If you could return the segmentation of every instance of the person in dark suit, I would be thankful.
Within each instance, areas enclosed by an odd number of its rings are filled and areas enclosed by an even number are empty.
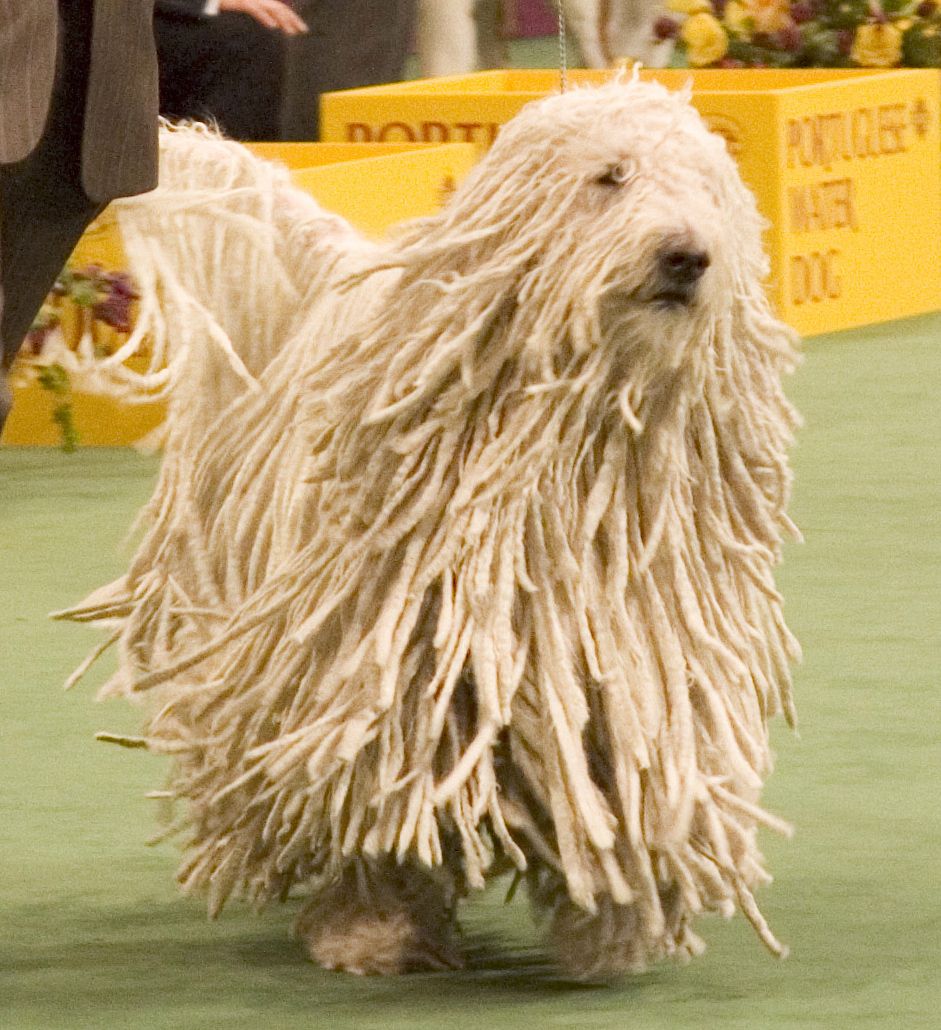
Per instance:
[[[414,31],[416,0],[294,0],[294,6],[309,26],[309,33],[288,41],[282,109],[282,138],[286,140],[315,140],[319,138],[319,96],[325,92],[402,80]]]
[[[160,74],[160,108],[163,115],[172,119],[214,120],[227,135],[238,140],[272,140],[278,138],[285,37],[304,33],[307,27],[289,4],[278,0],[156,0],[155,30]]]
[[[36,313],[84,229],[112,198],[151,190],[157,182],[157,72],[152,30],[152,0],[0,0],[0,344],[0,431],[10,408],[11,396],[6,376]]]

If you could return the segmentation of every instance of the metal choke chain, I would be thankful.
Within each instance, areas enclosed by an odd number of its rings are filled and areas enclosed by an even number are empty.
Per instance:
[[[564,93],[567,89],[567,45],[566,22],[563,0],[557,0],[556,4],[558,16],[559,36],[559,60],[560,82],[560,92]]]

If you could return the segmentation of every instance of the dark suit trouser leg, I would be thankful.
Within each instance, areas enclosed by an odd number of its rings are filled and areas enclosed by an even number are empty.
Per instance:
[[[265,28],[248,15],[226,11],[214,17],[198,20],[174,17],[157,12],[154,24],[160,79],[160,114],[172,119],[214,119],[229,137],[245,141],[277,139],[285,43],[280,34]]]
[[[402,79],[414,27],[415,0],[302,0],[294,6],[309,25],[310,33],[287,40],[284,94],[282,105],[282,138],[286,140],[315,140],[319,138],[319,98],[324,92],[395,81]]]
[[[57,82],[44,134],[36,148],[23,162],[0,167],[0,280],[2,284],[2,310],[0,314],[0,341],[3,350],[0,365],[0,431],[9,408],[10,398],[6,375],[41,304],[82,233],[103,206],[90,201],[81,186],[82,115],[87,84],[90,25],[77,6],[65,5],[60,25],[60,63]]]
[[[2,271],[4,298],[2,318],[3,364],[9,369],[36,314],[83,232],[102,207],[83,197],[69,202],[48,189],[46,177],[15,166],[0,169],[0,209],[5,216],[0,232],[0,267]]]
[[[34,318],[81,235],[101,208],[84,198],[84,204],[55,206],[43,202],[45,177],[31,175],[25,170],[14,171],[8,166],[0,170],[0,210],[8,216],[0,230],[0,266],[4,301],[2,315],[3,360],[0,366],[0,433],[6,419],[12,399],[6,375]]]

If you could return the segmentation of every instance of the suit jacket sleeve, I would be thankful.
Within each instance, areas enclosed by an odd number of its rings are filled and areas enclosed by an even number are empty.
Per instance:
[[[157,184],[158,83],[156,53],[152,27],[153,0],[92,0],[93,28],[82,147],[82,181],[85,192],[93,200],[103,202],[115,197],[145,192]]]
[[[201,19],[207,16],[207,0],[155,0],[155,10],[160,14],[176,17],[195,19]]]
[[[39,141],[46,119],[55,74],[58,18],[56,0],[0,0],[0,164],[13,163],[27,156]]]

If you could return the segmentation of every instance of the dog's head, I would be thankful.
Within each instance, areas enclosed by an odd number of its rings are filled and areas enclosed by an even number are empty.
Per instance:
[[[688,411],[707,396],[716,419],[744,403],[759,424],[783,403],[779,376],[794,363],[793,333],[773,315],[764,287],[769,265],[760,241],[764,223],[721,137],[711,134],[685,95],[635,79],[556,95],[531,104],[502,129],[495,144],[441,213],[407,228],[377,268],[401,267],[391,286],[395,301],[342,349],[372,382],[363,421],[376,425],[400,417],[411,426],[434,416],[451,427],[481,416],[479,406],[531,407],[533,421],[561,403],[584,403],[599,418],[617,409],[634,435],[645,435],[652,465],[663,465],[666,443],[650,430],[659,423],[682,435]]]
[[[555,353],[564,342],[581,354],[602,346],[657,345],[655,358],[675,368],[692,341],[710,338],[717,324],[732,321],[734,305],[744,303],[767,308],[761,284],[768,271],[761,245],[762,220],[722,139],[710,133],[684,95],[636,80],[570,91],[531,104],[502,129],[495,144],[454,197],[447,210],[405,239],[405,251],[432,257],[433,272],[456,292],[461,281],[477,299],[500,293],[513,311],[518,342],[532,352]]]

